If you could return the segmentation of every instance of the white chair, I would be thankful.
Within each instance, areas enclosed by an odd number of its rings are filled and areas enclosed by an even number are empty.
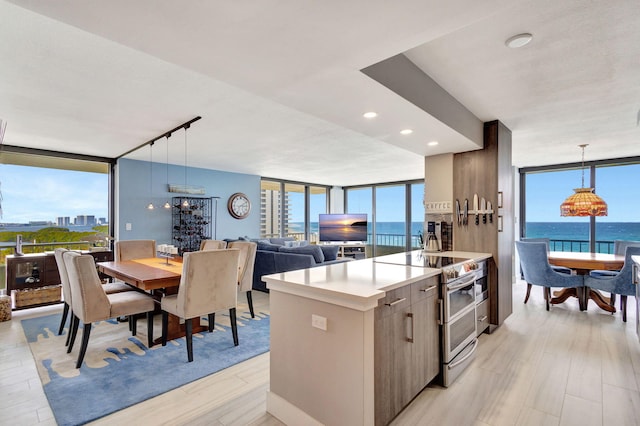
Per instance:
[[[187,353],[189,362],[193,362],[192,331],[192,319],[205,315],[209,316],[209,331],[212,331],[215,312],[228,309],[231,323],[234,345],[238,345],[236,317],[238,260],[239,256],[239,249],[229,249],[227,250],[209,250],[185,253],[183,260],[183,270],[177,294],[170,295],[163,297],[161,301],[162,317],[162,345],[166,346],[168,322],[168,314],[172,314],[185,319]]]
[[[228,246],[230,248],[236,248],[240,250],[238,274],[238,283],[239,291],[246,293],[248,303],[250,311],[251,317],[255,319],[252,297],[252,293],[253,277],[255,262],[257,247],[257,243],[244,241],[236,241],[234,242],[230,242]]]
[[[107,295],[104,291],[95,266],[95,259],[89,255],[83,255],[73,252],[68,252],[63,256],[69,279],[72,297],[72,303],[71,307],[73,311],[71,337],[67,351],[69,354],[73,348],[80,320],[84,323],[84,328],[81,346],[76,365],[76,369],[81,367],[87,349],[92,323],[122,316],[129,316],[133,324],[134,336],[135,334],[135,315],[141,313],[147,313],[147,322],[148,346],[151,347],[153,343],[153,322],[151,313],[156,305],[150,296],[138,291],[129,291]]]
[[[115,261],[121,261],[156,257],[156,245],[155,240],[123,240],[115,242]]]

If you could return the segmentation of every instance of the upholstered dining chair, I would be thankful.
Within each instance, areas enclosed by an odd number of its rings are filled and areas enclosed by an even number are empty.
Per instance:
[[[520,241],[531,242],[542,242],[546,244],[547,254],[549,253],[550,249],[550,238],[524,238]],[[569,268],[561,266],[550,265],[553,270],[556,272],[571,275],[573,271]],[[526,304],[530,296],[532,285],[527,283],[527,291],[525,297],[524,303]],[[521,278],[524,279],[524,276],[522,270],[522,266],[520,269]]]
[[[627,321],[627,296],[636,296],[636,286],[633,282],[633,262],[630,256],[640,255],[640,246],[632,246],[630,245],[626,247],[624,264],[622,268],[616,275],[612,276],[592,275],[596,271],[592,271],[589,276],[585,277],[585,283],[586,291],[593,289],[609,292],[612,295],[620,295],[620,308],[622,312],[623,323]]]
[[[129,291],[107,295],[104,291],[95,266],[95,259],[90,255],[83,255],[73,252],[69,252],[64,254],[64,260],[70,283],[72,298],[73,322],[70,340],[67,353],[71,352],[76,338],[79,322],[83,321],[84,327],[81,346],[76,364],[76,369],[81,367],[87,349],[92,323],[122,316],[130,316],[132,323],[135,336],[135,314],[147,313],[147,321],[148,347],[153,346],[153,319],[151,314],[155,305],[154,301],[150,296],[138,291]]]
[[[121,261],[137,259],[151,258],[156,256],[156,245],[155,240],[121,240],[115,242],[115,256],[114,254],[115,261]]]
[[[255,318],[252,296],[253,277],[257,247],[257,243],[245,241],[235,241],[229,243],[228,247],[240,249],[238,273],[238,288],[240,292],[245,292],[250,312],[252,318]]]
[[[543,292],[546,304],[546,310],[549,311],[549,303],[551,298],[550,287],[575,288],[580,288],[584,286],[584,280],[582,275],[570,275],[554,271],[548,261],[547,247],[544,242],[534,242],[516,241],[515,243],[520,259],[520,264],[523,272],[524,278],[528,285],[537,285],[543,287]]]
[[[227,249],[225,250],[209,250],[185,253],[183,259],[183,270],[177,294],[164,296],[161,300],[162,318],[162,345],[166,346],[168,322],[168,314],[172,314],[185,319],[187,353],[189,362],[193,362],[192,327],[192,319],[205,315],[209,316],[209,331],[212,331],[215,312],[228,309],[230,318],[234,345],[238,346],[238,339],[236,317],[238,264],[239,249]]]
[[[222,240],[202,240],[201,243],[200,248],[201,252],[202,250],[223,249],[227,248],[227,242]]]
[[[55,248],[54,255],[62,286],[62,290],[64,302],[63,311],[58,333],[58,335],[61,335],[68,315],[73,319],[73,312],[71,308],[71,303],[72,297],[68,274],[63,257],[69,250],[65,248]],[[117,293],[132,290],[132,288],[123,282],[102,283],[102,287],[107,294]],[[71,333],[68,333],[65,345],[67,346],[69,343]]]

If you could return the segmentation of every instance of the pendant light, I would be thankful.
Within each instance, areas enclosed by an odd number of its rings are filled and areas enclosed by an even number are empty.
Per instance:
[[[170,135],[169,133],[166,137],[166,169],[167,185],[167,189],[169,186],[169,139]],[[166,209],[170,209],[171,207],[171,203],[170,205],[168,198],[164,205],[165,210]]]
[[[185,182],[183,187],[187,188],[187,130],[190,126],[188,124],[184,126],[184,152],[185,156],[184,163],[185,164],[184,169],[185,176],[184,180]],[[183,201],[182,205],[184,208],[188,208],[189,204],[188,199],[185,198],[184,203]]]
[[[575,193],[568,197],[561,205],[561,216],[565,217],[605,216],[608,216],[608,208],[606,202],[597,195],[593,193],[594,188],[584,188],[584,150],[587,144],[583,144],[578,146],[582,149],[582,183],[581,188],[574,189]]]
[[[150,198],[152,201],[152,194],[153,174],[153,170],[152,149],[154,144],[153,142],[149,144],[150,148],[150,159],[149,163],[150,175]],[[147,207],[148,210],[152,210],[155,208],[151,200]]]

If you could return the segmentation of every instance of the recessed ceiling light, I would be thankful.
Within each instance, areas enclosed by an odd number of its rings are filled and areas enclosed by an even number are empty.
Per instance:
[[[403,135],[408,135],[414,132],[413,131],[412,129],[404,129],[399,132]]]
[[[531,42],[533,36],[529,33],[523,33],[521,34],[515,35],[509,38],[505,41],[505,45],[510,48],[519,48],[524,46]]]
[[[377,117],[378,114],[375,112],[371,111],[363,114],[363,118],[364,117],[369,119]]]
[[[426,145],[431,146],[436,146],[440,143],[437,141],[431,141]]]

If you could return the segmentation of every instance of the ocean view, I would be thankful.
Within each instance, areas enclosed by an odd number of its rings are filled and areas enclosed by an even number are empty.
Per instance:
[[[540,238],[544,237],[553,240],[581,240],[588,241],[589,237],[589,223],[561,222],[526,222],[526,236],[530,238]],[[596,224],[596,241],[602,241],[627,240],[640,240],[640,222],[601,222]]]
[[[526,222],[526,237],[531,238],[546,238],[559,241],[582,241],[584,244],[564,245],[558,244],[551,249],[570,251],[588,251],[589,229],[589,222]],[[596,224],[596,241],[603,244],[598,246],[597,251],[607,252],[612,249],[614,240],[627,240],[640,241],[640,222],[601,222]],[[380,222],[376,224],[377,241],[378,245],[404,245],[404,230],[405,224],[401,222]],[[304,233],[303,222],[290,223],[290,232]],[[414,239],[423,228],[422,222],[413,222],[411,228]],[[310,222],[311,233],[318,233],[318,222]],[[372,224],[370,222],[368,229],[371,235]]]

